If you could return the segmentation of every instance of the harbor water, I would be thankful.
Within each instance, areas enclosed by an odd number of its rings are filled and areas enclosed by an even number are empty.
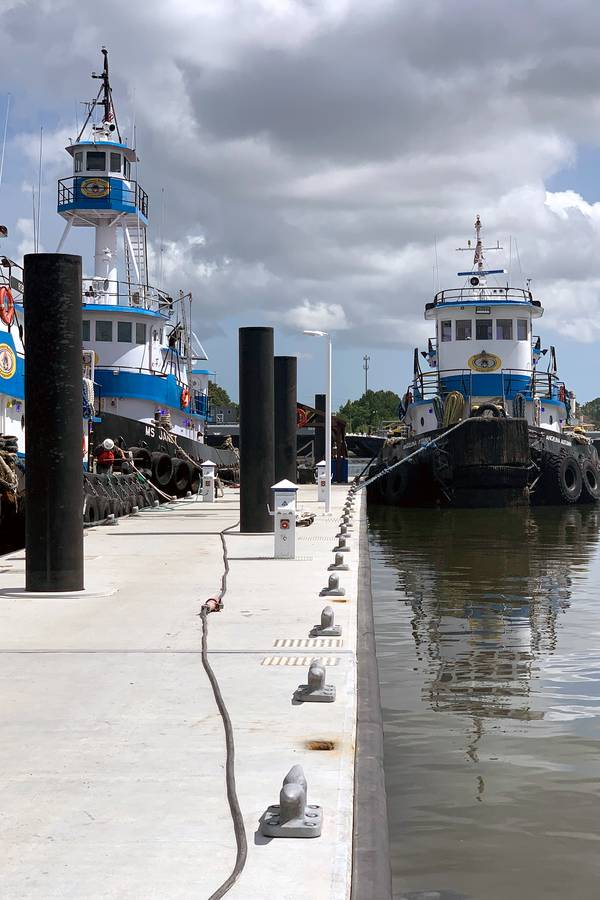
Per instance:
[[[597,900],[600,888],[600,540],[600,511],[594,506],[512,510],[407,510],[370,506],[369,519],[374,606],[385,733],[385,761],[395,898],[405,900],[497,900],[508,898]]]

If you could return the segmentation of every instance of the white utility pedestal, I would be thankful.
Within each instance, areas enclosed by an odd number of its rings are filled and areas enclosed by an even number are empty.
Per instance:
[[[326,478],[327,474],[327,464],[324,460],[316,464],[317,474],[318,502],[326,503],[327,499],[327,482]]]
[[[274,558],[295,559],[296,506],[296,501],[298,486],[284,479],[272,487],[274,494]]]
[[[214,503],[216,498],[215,483],[215,463],[211,461],[207,461],[201,464],[202,476],[202,500],[206,503]]]

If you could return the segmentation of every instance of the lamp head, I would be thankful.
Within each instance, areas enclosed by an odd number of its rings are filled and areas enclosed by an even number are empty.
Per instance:
[[[317,330],[305,330],[302,332],[306,335],[317,336],[327,336],[328,333],[323,331]]]

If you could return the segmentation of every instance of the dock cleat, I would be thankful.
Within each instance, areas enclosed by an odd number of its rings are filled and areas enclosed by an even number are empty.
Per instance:
[[[321,617],[321,623],[314,626],[309,635],[310,637],[333,636],[340,636],[342,632],[341,626],[335,625],[334,622],[334,612],[332,607],[328,606],[322,610]]]

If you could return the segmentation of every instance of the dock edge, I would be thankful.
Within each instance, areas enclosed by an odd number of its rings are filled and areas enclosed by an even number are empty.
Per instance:
[[[367,520],[367,499],[365,495],[360,514],[357,629],[357,722],[354,785],[353,847],[351,900],[392,900],[392,884],[383,751],[383,725],[376,649]]]

